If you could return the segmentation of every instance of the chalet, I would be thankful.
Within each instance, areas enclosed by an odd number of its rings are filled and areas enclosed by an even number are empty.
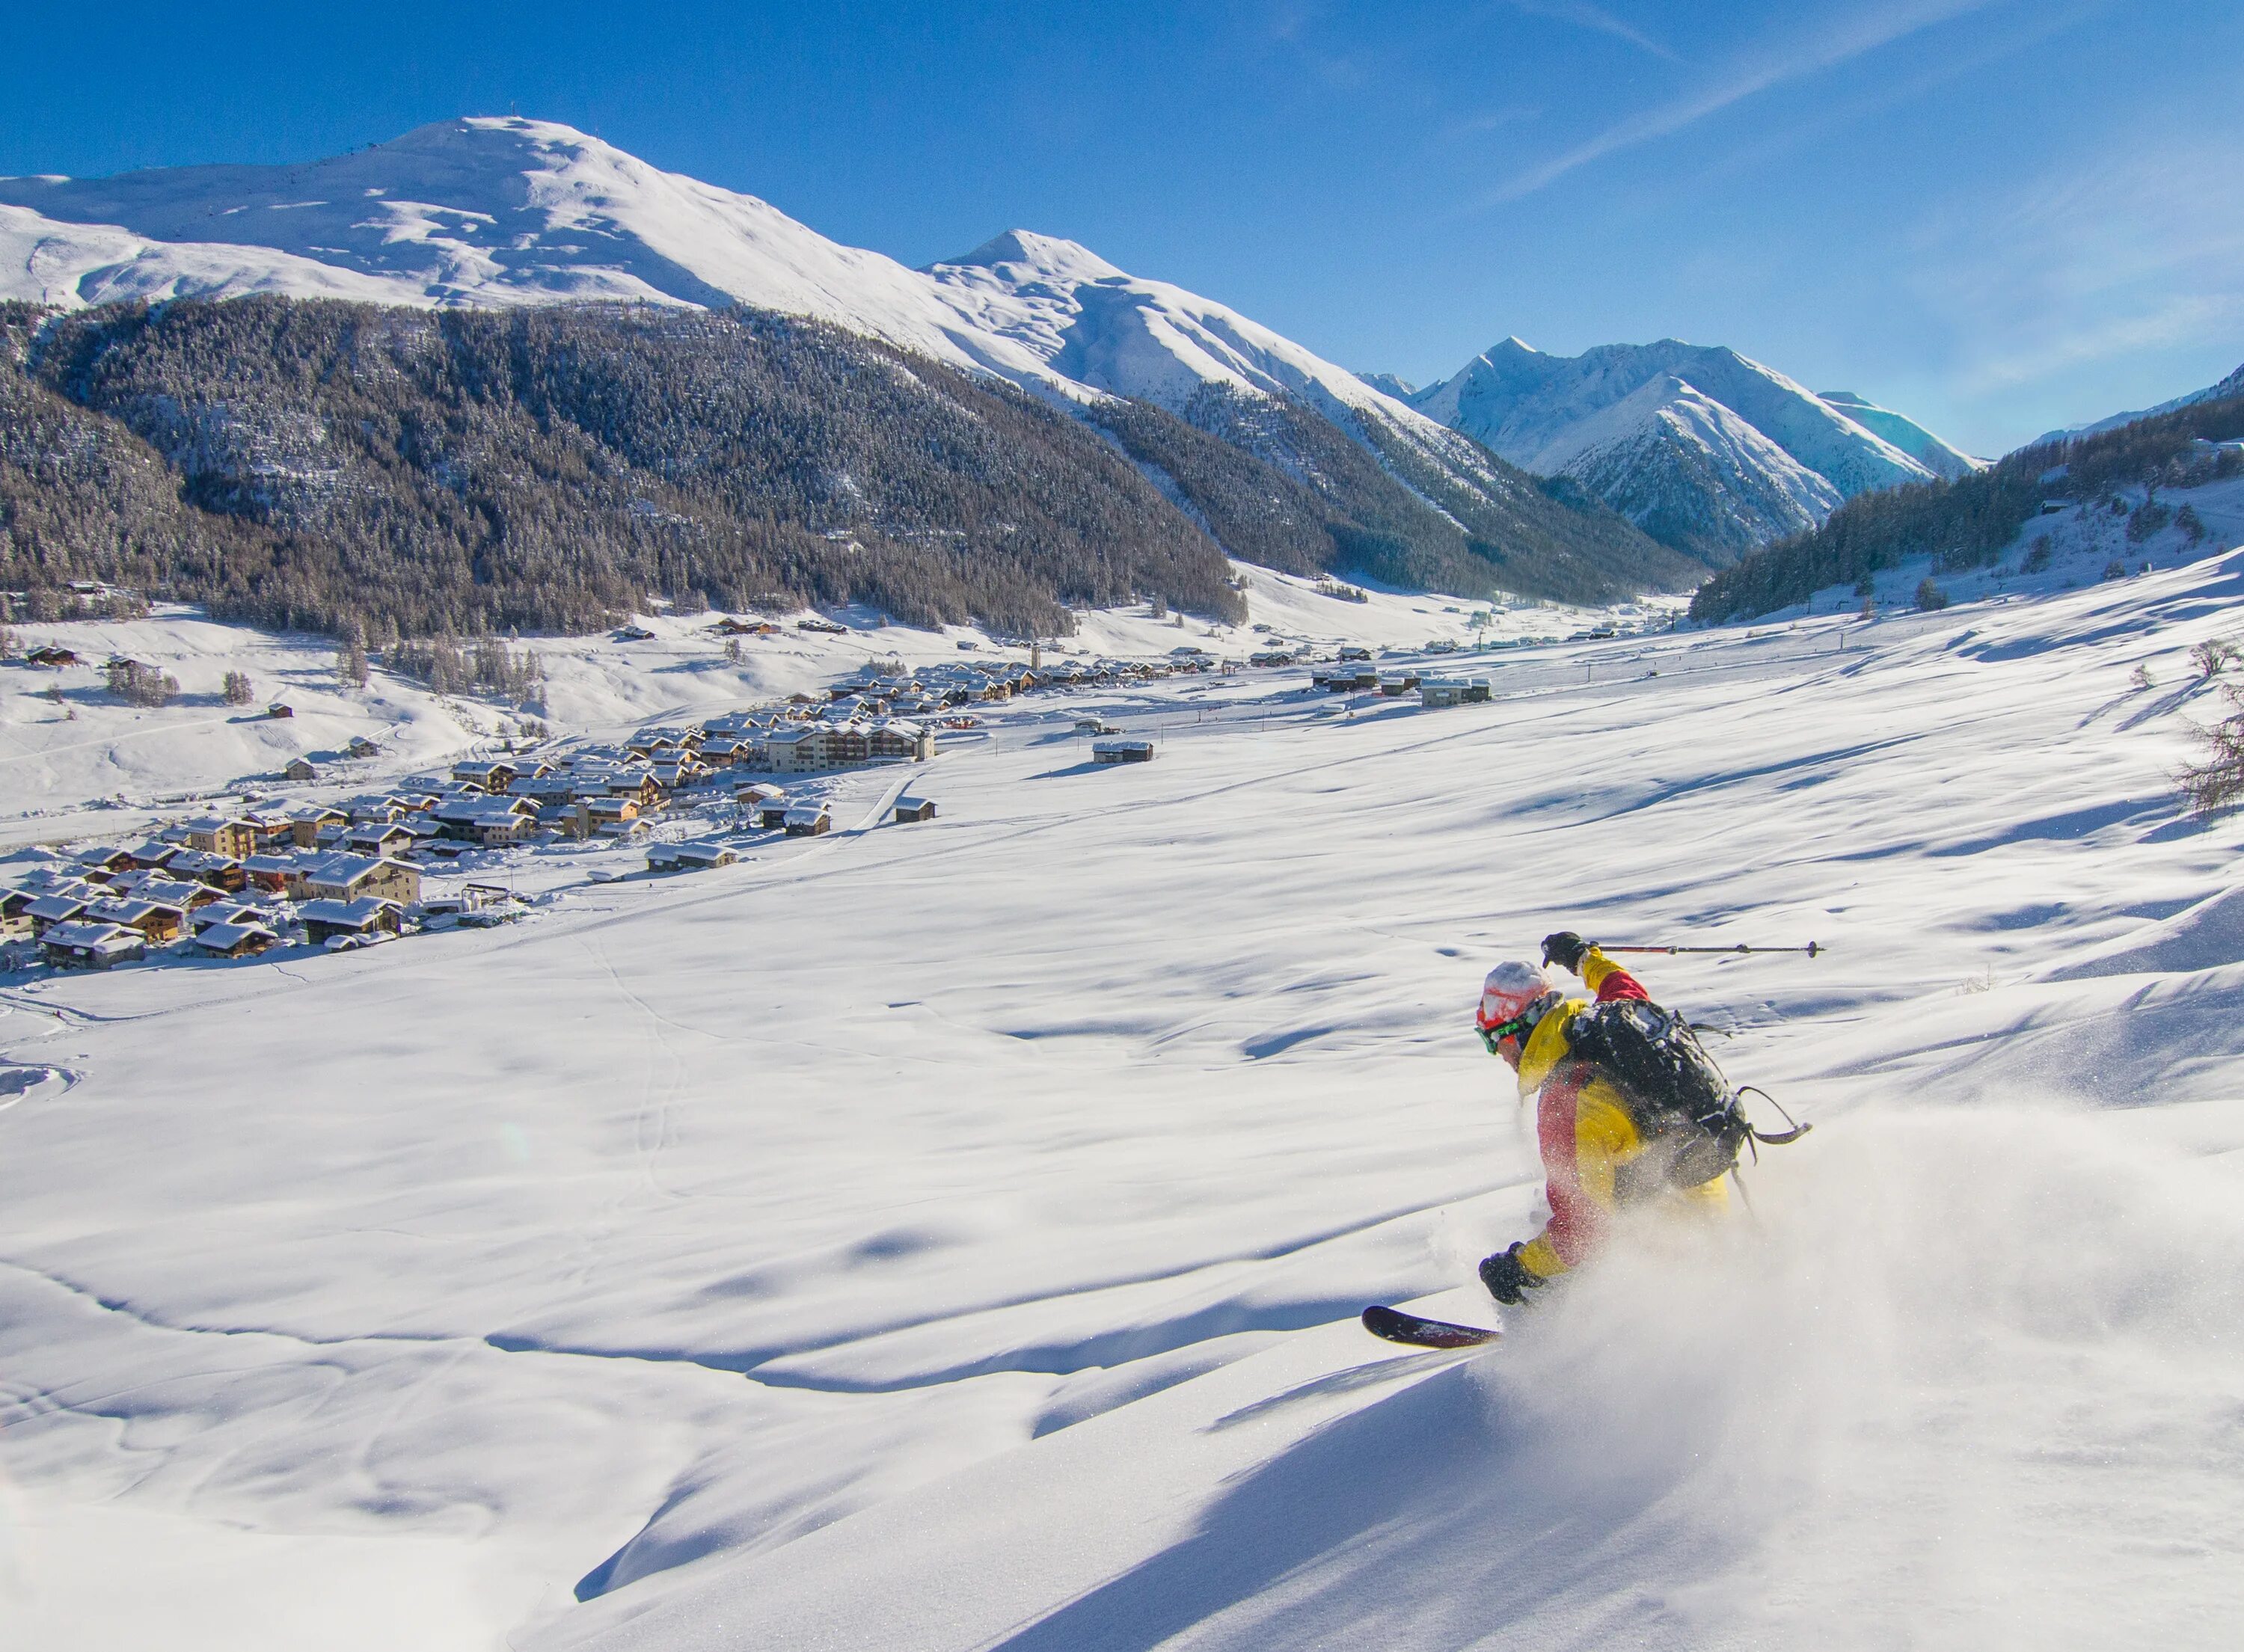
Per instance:
[[[349,825],[349,817],[344,811],[330,806],[321,806],[301,812],[292,817],[289,824],[292,841],[300,850],[318,847],[321,832],[328,826],[341,830]]]
[[[35,900],[40,898],[38,892],[19,888],[0,888],[0,934],[20,929],[28,929],[32,922],[27,914],[27,908]]]
[[[293,708],[284,703],[274,703],[268,705],[266,715],[268,718],[278,719],[287,719],[293,718]]]
[[[453,893],[429,898],[422,903],[425,916],[449,920],[472,927],[486,927],[508,920],[512,915],[516,899],[511,891],[499,885],[470,881]]]
[[[724,616],[707,629],[715,634],[728,637],[778,635],[781,628],[771,622]]]
[[[188,848],[237,860],[241,857],[254,852],[258,846],[256,828],[251,822],[238,818],[206,816],[186,821],[182,829]]]
[[[1112,765],[1151,761],[1155,754],[1152,741],[1141,739],[1102,739],[1094,741],[1092,747],[1093,762],[1101,765]]]
[[[806,618],[795,622],[795,628],[800,630],[811,633],[830,635],[848,635],[848,630],[846,626],[828,621]]]
[[[470,817],[465,828],[475,842],[484,847],[504,846],[519,842],[535,832],[538,824],[537,806],[527,799],[512,798],[491,800]]]
[[[926,821],[936,818],[936,805],[932,800],[907,795],[898,799],[895,806],[894,820],[898,824]]]
[[[303,877],[313,863],[293,855],[253,855],[242,864],[242,878],[248,880],[251,889],[260,889],[269,895],[288,895],[292,900],[303,892]]]
[[[578,806],[578,817],[576,829],[578,836],[628,836],[642,829],[639,820],[640,808],[637,799],[630,797],[602,796],[583,799]]]
[[[1468,684],[1460,679],[1429,677],[1422,681],[1418,690],[1422,705],[1430,708],[1454,707],[1463,703]]]
[[[318,766],[307,758],[299,756],[290,760],[283,771],[283,778],[290,781],[305,782],[318,779],[320,772]]]
[[[733,794],[735,802],[744,809],[752,808],[766,801],[783,799],[785,795],[783,789],[767,782],[751,782],[736,786]]]
[[[184,880],[152,875],[136,885],[131,893],[137,898],[179,907],[191,914],[223,899],[226,892],[213,885],[195,880]]]
[[[78,851],[71,859],[83,877],[97,881],[107,881],[119,873],[130,871],[136,864],[132,852],[125,848],[108,846],[98,846]]]
[[[782,828],[787,836],[805,836],[824,834],[831,831],[831,818],[827,807],[821,804],[804,804],[793,806],[784,813]]]
[[[1336,658],[1342,663],[1358,662],[1369,662],[1373,657],[1368,646],[1344,644],[1338,649]]]
[[[287,845],[292,839],[292,816],[276,811],[247,811],[243,817],[254,829],[258,849],[267,851]]]
[[[353,737],[345,748],[346,755],[352,759],[368,759],[380,754],[382,748],[376,742],[362,735]]]
[[[763,799],[754,805],[751,812],[754,823],[760,830],[777,831],[785,829],[788,813],[794,806],[784,794]]]
[[[396,901],[368,895],[349,900],[326,898],[314,899],[300,907],[296,915],[304,925],[308,940],[314,945],[324,945],[339,939],[367,940],[378,935],[395,935],[402,931],[402,909]]]
[[[149,942],[159,944],[176,940],[186,926],[186,910],[183,906],[133,896],[103,898],[89,904],[84,914],[84,921],[112,924],[138,931]]]
[[[210,955],[228,958],[241,958],[258,954],[278,943],[278,933],[264,922],[245,918],[213,923],[196,931],[192,943],[197,950]]]
[[[155,839],[150,839],[134,846],[129,853],[132,864],[134,868],[145,870],[161,868],[178,853],[179,846]]]
[[[237,857],[188,847],[172,857],[165,869],[170,877],[206,884],[213,888],[229,893],[239,891],[247,881]]]
[[[341,835],[341,846],[344,851],[378,859],[409,846],[415,842],[416,835],[412,827],[401,820],[366,823],[347,828]]]
[[[24,657],[29,664],[56,669],[77,665],[82,663],[80,657],[71,650],[57,646],[49,645],[30,650]]]
[[[23,905],[22,916],[29,920],[34,937],[43,937],[51,928],[77,921],[85,911],[92,896],[88,893],[54,892],[39,895]]]
[[[616,628],[612,633],[612,639],[621,642],[636,642],[653,640],[656,633],[645,628],[633,624]]]
[[[189,927],[191,935],[199,935],[204,929],[214,924],[251,922],[274,927],[276,921],[272,912],[264,907],[251,902],[238,900],[226,900],[216,903],[193,915]]]
[[[121,963],[139,961],[145,957],[145,940],[139,932],[113,923],[74,921],[51,926],[41,937],[41,948],[48,962],[60,968],[109,968]]]
[[[395,860],[338,853],[318,862],[303,874],[304,893],[315,900],[353,903],[369,897],[397,904],[410,904],[420,900],[421,873],[418,868]]]
[[[754,750],[754,741],[740,735],[727,733],[707,737],[700,746],[699,754],[702,762],[713,768],[733,765]]]
[[[706,765],[689,752],[681,754],[673,760],[657,759],[649,771],[656,784],[667,792],[689,788],[711,772]]]
[[[695,870],[734,864],[738,859],[736,852],[728,846],[700,842],[656,845],[649,848],[646,858],[649,870]]]
[[[1106,722],[1098,716],[1078,718],[1074,724],[1074,732],[1078,735],[1104,736],[1121,733],[1120,729]]]
[[[1465,678],[1465,690],[1463,698],[1467,703],[1487,703],[1492,699],[1492,688],[1489,678],[1481,675]]]
[[[1384,697],[1397,698],[1421,686],[1422,678],[1417,671],[1411,668],[1396,668],[1379,671],[1376,683],[1379,692]]]
[[[455,764],[451,771],[452,779],[491,793],[501,793],[506,792],[521,771],[514,765],[503,759],[470,759]]]
[[[577,794],[578,781],[573,776],[566,774],[549,774],[538,776],[518,777],[507,791],[508,798],[524,799],[541,810],[573,802]]]
[[[663,800],[664,788],[650,772],[623,771],[606,777],[603,788],[608,797],[631,799],[642,811],[658,807]]]

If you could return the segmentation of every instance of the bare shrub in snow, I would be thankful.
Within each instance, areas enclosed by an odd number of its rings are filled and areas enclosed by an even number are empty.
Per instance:
[[[2224,691],[2233,709],[2220,722],[2198,731],[2198,738],[2206,752],[2203,762],[2184,768],[2175,779],[2193,813],[2203,816],[2227,812],[2244,800],[2244,699],[2234,685],[2224,685]]]
[[[2234,643],[2224,639],[2208,638],[2193,644],[2189,651],[2189,659],[2200,678],[2208,680],[2223,673],[2237,657],[2238,649]]]
[[[2155,680],[2146,664],[2139,663],[2129,678],[2131,688],[2137,691],[2147,691],[2155,685]]]
[[[240,706],[251,704],[254,697],[253,684],[247,673],[237,670],[226,671],[223,684],[223,698],[227,705]]]

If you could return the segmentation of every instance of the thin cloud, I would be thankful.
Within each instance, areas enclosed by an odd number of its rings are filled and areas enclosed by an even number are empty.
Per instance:
[[[1677,54],[1608,11],[1585,0],[1505,0],[1505,3],[1520,13],[1565,22],[1615,37],[1668,62],[1682,62]]]
[[[1673,133],[1761,91],[1836,66],[1909,36],[1995,3],[2002,0],[1916,0],[1872,14],[1853,16],[1821,36],[1762,51],[1714,84],[1620,122],[1571,150],[1519,174],[1484,200],[1484,206],[1516,200],[1539,191],[1573,171],[1610,155]]]

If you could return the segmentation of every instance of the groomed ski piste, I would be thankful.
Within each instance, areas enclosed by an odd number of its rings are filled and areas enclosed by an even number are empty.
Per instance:
[[[1139,690],[1156,760],[1098,769],[1067,736],[1068,702],[1028,703],[916,777],[938,819],[845,831],[689,878],[605,886],[523,925],[310,960],[44,980],[0,1001],[0,1595],[10,1647],[519,1649],[521,1652],[1209,1649],[2220,1647],[2244,1620],[2243,821],[2188,819],[2171,779],[2225,699],[2188,664],[2191,644],[2237,634],[2244,566],[2234,529],[2146,575],[1849,625],[1843,618],[1529,651],[1502,662],[1491,705],[1345,709],[1288,674]],[[1528,1123],[1470,1028],[1480,975],[1560,926],[1612,941],[1820,943],[1820,956],[1639,960],[1654,995],[1727,1031],[1718,1055],[1816,1126],[1747,1172],[1753,1210],[1696,1239],[1633,1235],[1478,1351],[1416,1353],[1369,1338],[1355,1315],[1375,1300],[1490,1324],[1473,1262],[1530,1229],[1540,1181]]]

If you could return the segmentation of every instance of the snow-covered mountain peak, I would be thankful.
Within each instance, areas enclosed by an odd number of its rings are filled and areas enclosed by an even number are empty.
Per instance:
[[[1006,231],[965,253],[941,264],[999,270],[1011,281],[1084,282],[1127,281],[1126,273],[1078,242],[1017,228]]]

